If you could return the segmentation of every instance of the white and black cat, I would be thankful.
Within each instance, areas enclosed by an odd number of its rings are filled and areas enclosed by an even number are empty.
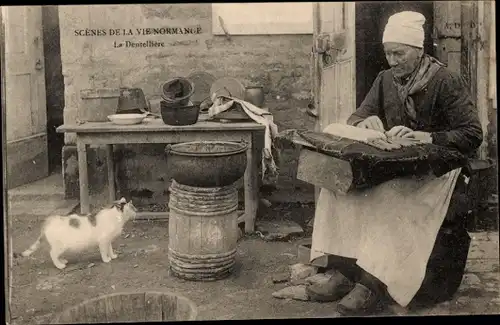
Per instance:
[[[99,246],[102,261],[106,263],[117,257],[112,248],[112,241],[122,233],[123,227],[126,222],[131,219],[135,219],[137,211],[131,201],[127,202],[125,198],[121,198],[120,200],[113,202],[112,206],[105,207],[95,214],[91,214],[83,216],[76,214],[71,214],[67,216],[61,216],[57,215],[49,216],[44,222],[39,236],[33,244],[26,250],[20,254],[15,253],[14,257],[24,256],[25,257],[29,256],[39,248],[43,236],[50,246],[50,256],[55,266],[59,269],[64,269],[68,261],[60,257],[65,251],[80,252],[91,247]]]

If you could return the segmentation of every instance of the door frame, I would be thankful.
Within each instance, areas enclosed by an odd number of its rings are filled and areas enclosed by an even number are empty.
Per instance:
[[[315,116],[315,122],[314,131],[319,132],[329,124],[335,122],[340,123],[342,118],[348,118],[344,115],[352,114],[356,108],[355,96],[356,92],[356,55],[355,36],[356,32],[355,17],[355,2],[329,2],[325,3],[313,2],[313,24],[312,73],[312,82],[314,105],[314,111],[309,111],[309,114]],[[324,83],[328,80],[333,80],[334,85],[332,93],[333,98],[325,95],[325,88],[331,89]],[[347,88],[341,87],[339,80],[325,78],[325,74],[338,77],[348,83]],[[318,199],[320,188],[315,185],[315,203]],[[331,10],[322,16],[322,11],[326,8]],[[324,110],[331,105],[331,110]]]
[[[5,96],[1,96],[2,124],[2,167],[4,172],[3,175],[3,213],[6,224],[3,228],[4,244],[4,254],[5,258],[4,269],[5,274],[4,281],[6,294],[5,305],[5,312],[6,320],[10,320],[10,304],[12,292],[11,289],[12,274],[11,259],[11,255],[12,239],[9,235],[9,230],[12,229],[12,221],[7,214],[8,210],[7,179],[6,170],[7,170],[6,155],[7,148],[6,143],[6,100]],[[2,10],[0,10],[0,52],[1,88],[2,94],[5,94],[6,89],[5,80],[5,29]]]
[[[22,6],[14,7],[1,7],[3,24],[4,28],[5,72],[5,81],[6,95],[8,93],[12,80],[21,80],[22,76],[29,75],[29,93],[24,93],[24,88],[16,95],[30,97],[29,102],[22,105],[29,105],[30,112],[24,112],[25,118],[31,118],[31,124],[27,123],[30,128],[30,132],[21,132],[7,141],[8,131],[5,126],[6,138],[6,159],[7,189],[16,187],[36,181],[49,175],[48,166],[47,118],[45,78],[45,70],[43,56],[43,35],[41,26],[42,22],[42,6]],[[10,35],[11,30],[9,23],[11,18],[4,15],[9,14],[8,10],[23,10],[22,14],[18,13],[19,17],[24,18],[23,22],[15,21],[22,28],[20,32],[25,33],[24,43],[19,46],[19,54],[7,53],[10,38],[20,35]],[[8,98],[5,98],[5,121],[8,116],[16,118],[17,114]],[[8,66],[9,60],[13,60],[20,65]],[[16,96],[11,92],[9,96]],[[11,101],[17,97],[10,97]]]

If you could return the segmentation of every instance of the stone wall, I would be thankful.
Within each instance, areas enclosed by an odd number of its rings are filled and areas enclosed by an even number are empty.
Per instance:
[[[214,36],[211,32],[212,21],[211,4],[142,4],[138,5],[115,5],[59,6],[61,38],[61,55],[65,89],[64,124],[77,122],[80,103],[79,90],[92,87],[141,87],[148,99],[160,99],[159,88],[164,81],[176,76],[186,76],[194,71],[203,70],[217,77],[229,76],[237,78],[246,85],[257,82],[264,86],[267,98],[267,105],[273,114],[280,129],[292,127],[312,127],[314,121],[303,112],[309,101],[310,85],[310,54],[313,35],[232,36],[228,39],[223,36]],[[163,145],[136,145],[117,148],[117,155],[119,188],[123,194],[142,196],[144,200],[158,202],[167,185],[168,173],[163,155]],[[63,153],[66,196],[78,195],[77,169],[67,167],[74,166],[76,155],[73,135],[66,133]],[[284,150],[282,168],[284,172],[277,187],[291,189],[300,189],[293,180],[293,164],[296,160],[296,151]],[[91,149],[94,153],[88,158],[94,173],[93,186],[97,191],[105,182],[105,166],[102,151]],[[142,35],[137,35],[137,28],[186,27],[200,32],[196,34]],[[127,41],[144,42],[150,40],[164,43],[165,47],[131,48],[116,46]],[[110,29],[119,30],[121,34],[131,31],[134,35],[110,35]],[[311,187],[301,185],[307,194],[312,193]],[[101,34],[101,36],[79,36],[86,34]]]

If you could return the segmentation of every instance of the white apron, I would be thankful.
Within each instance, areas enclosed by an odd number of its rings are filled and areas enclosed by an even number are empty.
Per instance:
[[[377,278],[387,286],[388,292],[397,303],[404,307],[408,305],[419,289],[424,278],[427,264],[439,230],[444,220],[460,170],[456,169],[438,178],[432,175],[421,178],[411,177],[394,179],[367,190],[351,192],[345,195],[335,193],[326,189],[321,189],[316,208],[312,241],[311,261],[325,253],[357,259],[357,265]]]

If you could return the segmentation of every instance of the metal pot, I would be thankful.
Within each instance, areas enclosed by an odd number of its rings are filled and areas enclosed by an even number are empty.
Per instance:
[[[197,123],[199,116],[200,108],[200,104],[195,104],[186,106],[172,105],[167,104],[164,100],[160,102],[161,112],[161,116],[164,123],[168,125],[191,125]]]
[[[249,102],[256,106],[261,108],[263,106],[265,99],[264,91],[262,86],[251,86],[246,88],[245,95],[245,101]]]
[[[127,114],[136,113],[140,114],[145,112],[149,110],[148,104],[143,91],[141,88],[120,88],[120,96],[116,113],[121,114]]]
[[[193,94],[195,90],[194,87],[194,83],[188,79],[181,77],[177,77],[165,82],[162,86],[162,99],[166,102],[173,105],[185,106],[189,104],[190,98]]]
[[[244,143],[219,141],[196,141],[171,145],[167,145],[166,150],[168,171],[170,171],[173,179],[177,182],[183,185],[198,187],[221,187],[233,184],[243,176],[247,165],[246,152],[248,146]]]

